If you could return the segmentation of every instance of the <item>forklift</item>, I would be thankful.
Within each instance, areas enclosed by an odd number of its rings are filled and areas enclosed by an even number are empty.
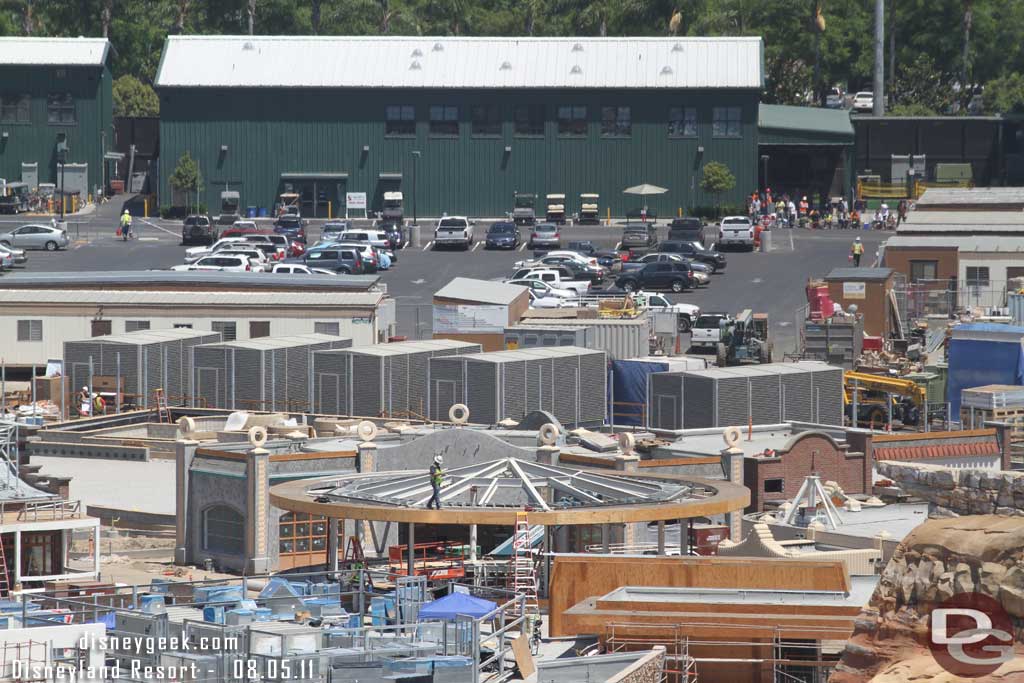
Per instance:
[[[772,362],[772,345],[769,339],[769,321],[767,313],[752,313],[750,309],[745,309],[733,319],[724,319],[720,322],[721,328],[720,341],[717,345],[717,366],[722,367],[736,366],[745,363],[754,363],[763,364]]]

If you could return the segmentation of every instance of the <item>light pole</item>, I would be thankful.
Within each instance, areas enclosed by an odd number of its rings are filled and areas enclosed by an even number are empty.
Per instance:
[[[763,174],[763,189],[767,190],[770,186],[768,178],[768,164],[770,156],[766,154],[761,154],[760,159],[762,164]]]
[[[418,225],[417,206],[417,191],[416,187],[417,167],[417,162],[422,153],[418,150],[412,150],[411,152],[413,164],[412,167],[413,171],[412,176],[413,222],[414,225]]]

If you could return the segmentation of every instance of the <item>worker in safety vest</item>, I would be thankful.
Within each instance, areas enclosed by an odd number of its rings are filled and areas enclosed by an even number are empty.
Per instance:
[[[427,504],[427,508],[430,509],[432,504],[436,505],[436,509],[441,509],[440,494],[444,476],[442,467],[443,457],[439,454],[434,456],[433,462],[429,469],[430,482],[432,489],[432,495]]]
[[[92,405],[91,394],[87,386],[83,386],[80,392],[78,392],[79,410],[80,415],[84,417],[92,414]]]
[[[801,217],[808,215],[809,204],[806,196],[803,196],[799,204],[799,213]]]
[[[864,252],[864,247],[859,236],[855,240],[851,247],[851,255],[855,267],[859,267],[862,256]]]
[[[128,209],[125,209],[120,219],[120,236],[126,239],[130,235],[132,222],[132,218]]]

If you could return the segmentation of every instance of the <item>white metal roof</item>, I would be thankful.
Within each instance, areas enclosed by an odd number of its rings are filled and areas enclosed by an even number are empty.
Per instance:
[[[1016,187],[990,187],[956,188],[935,187],[927,189],[915,204],[922,209],[932,205],[958,205],[966,207],[973,206],[983,207],[989,205],[1024,204],[1024,188]]]
[[[434,293],[434,297],[477,303],[505,305],[511,304],[528,292],[526,287],[498,282],[460,277],[456,277],[443,287]]]
[[[1024,251],[1024,234],[1018,235],[978,235],[972,236],[950,235],[928,235],[906,234],[891,237],[884,244],[884,248],[945,248],[956,249],[960,252],[997,253],[1017,254]]]
[[[338,336],[317,333],[312,334],[271,337],[267,337],[212,343],[203,346],[207,348],[220,347],[259,350],[269,350],[309,346],[317,344],[336,342],[346,339]]]
[[[188,328],[171,328],[173,329],[142,330],[115,335],[107,335],[79,341],[87,341],[91,343],[139,345],[145,345],[171,341],[178,341],[203,337],[208,337],[218,333]]]
[[[112,291],[59,289],[28,291],[21,289],[0,289],[0,304],[9,306],[18,305],[53,304],[80,305],[133,305],[184,309],[196,306],[221,306],[239,308],[254,306],[264,306],[282,309],[289,306],[302,308],[332,306],[376,306],[385,296],[380,292],[300,292],[174,291]]]
[[[105,63],[110,46],[109,40],[102,38],[84,38],[0,37],[0,65],[100,66]]]
[[[910,211],[906,220],[897,232],[922,225],[955,225],[970,226],[1005,225],[1024,225],[1024,211],[976,211],[934,210],[932,211]]]
[[[433,37],[207,36],[168,36],[156,81],[157,87],[225,87],[474,88],[763,88],[763,47],[760,37],[690,38],[493,38]]]

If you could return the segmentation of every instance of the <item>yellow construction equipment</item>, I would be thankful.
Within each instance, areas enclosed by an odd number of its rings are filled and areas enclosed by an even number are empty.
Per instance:
[[[844,375],[844,404],[847,415],[852,416],[855,390],[857,394],[857,423],[880,426],[888,422],[890,409],[894,418],[905,424],[912,425],[918,424],[927,402],[927,392],[926,388],[909,379],[851,371],[846,371]],[[887,406],[887,401],[891,401],[891,406]]]

